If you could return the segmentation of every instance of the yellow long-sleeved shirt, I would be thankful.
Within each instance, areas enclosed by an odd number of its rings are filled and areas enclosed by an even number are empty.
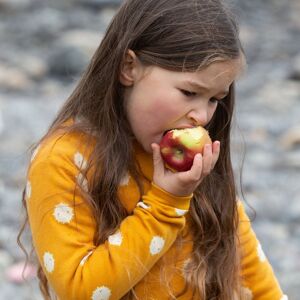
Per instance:
[[[86,166],[88,155],[85,148],[82,135],[75,133],[54,135],[42,143],[32,155],[26,188],[26,199],[34,246],[41,264],[50,284],[60,300],[112,300],[119,299],[133,287],[138,299],[155,299],[164,300],[169,299],[168,292],[164,282],[160,280],[160,270],[163,269],[172,292],[180,292],[184,287],[184,269],[192,249],[192,244],[187,221],[191,197],[176,197],[155,186],[152,182],[153,165],[152,156],[144,152],[140,147],[136,147],[136,155],[145,176],[143,180],[145,194],[140,196],[136,184],[129,175],[124,178],[118,190],[122,202],[130,215],[122,221],[119,229],[102,244],[97,246],[93,242],[95,225],[90,208],[78,191],[74,194],[75,184],[79,183],[83,189],[88,189],[88,178],[83,178],[82,171]],[[261,300],[286,300],[287,296],[283,295],[278,283],[255,235],[251,228],[250,222],[241,203],[238,208],[240,219],[239,233],[242,253],[242,273],[244,280],[244,288],[250,299]],[[179,234],[185,242],[182,249],[176,251],[176,241]],[[191,289],[178,299],[192,300]],[[171,263],[175,259],[175,265]]]

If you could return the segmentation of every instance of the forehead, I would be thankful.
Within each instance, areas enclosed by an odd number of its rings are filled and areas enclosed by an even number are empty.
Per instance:
[[[243,72],[245,67],[244,65],[244,61],[241,59],[236,59],[232,60],[222,61],[217,61],[212,63],[205,67],[197,71],[191,73],[196,77],[203,77],[204,81],[207,77],[207,79],[214,81],[220,80],[220,78],[230,78],[237,79]]]
[[[234,81],[238,79],[243,72],[245,68],[245,61],[241,56],[241,58],[223,61],[216,61],[203,68],[196,71],[188,71],[186,72],[169,70],[164,68],[152,65],[153,66],[143,66],[142,68],[143,78],[150,76],[156,80],[162,82],[162,81],[180,83],[184,84],[187,83],[194,83],[194,88],[197,85],[205,86],[208,89],[212,89],[220,87],[220,88],[224,87],[225,90],[228,89],[230,84]]]
[[[213,88],[220,85],[230,85],[234,81],[238,79],[244,71],[245,67],[245,63],[244,60],[239,58],[239,59],[230,60],[224,61],[220,61],[214,62],[207,66],[195,72],[188,72],[184,73],[186,81],[191,83],[195,87],[201,84],[209,88]]]

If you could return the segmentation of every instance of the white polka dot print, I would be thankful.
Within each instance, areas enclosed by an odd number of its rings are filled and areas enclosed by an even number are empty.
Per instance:
[[[122,243],[123,236],[122,235],[120,231],[119,231],[114,234],[109,236],[108,238],[108,242],[112,245],[120,246]]]
[[[56,204],[53,215],[58,222],[63,224],[70,223],[74,215],[73,212],[73,208],[72,208],[68,205],[64,203],[61,203],[57,205]]]
[[[253,298],[253,294],[252,292],[249,288],[245,287],[242,287],[242,293],[245,299],[250,300],[254,299]]]
[[[74,162],[75,164],[78,168],[83,170],[86,169],[87,165],[87,163],[83,156],[80,152],[76,152],[78,153],[75,153],[74,158]]]
[[[31,162],[34,160],[36,156],[39,151],[40,147],[40,145],[38,145],[33,152],[33,153],[31,157]]]
[[[164,246],[165,242],[165,241],[162,237],[158,236],[154,236],[151,241],[150,246],[150,251],[151,255],[154,255],[160,253]]]
[[[54,259],[53,254],[52,254],[49,252],[45,252],[43,257],[44,265],[48,273],[52,273],[54,269],[55,263]]]
[[[76,178],[77,178],[77,183],[82,187],[85,192],[88,192],[88,182],[86,178],[84,177],[82,173],[79,173]]]
[[[80,262],[80,266],[83,266],[87,260],[89,256],[93,253],[93,251],[89,251],[87,255],[84,256]]]
[[[266,261],[266,257],[264,252],[260,243],[259,243],[257,247],[257,250],[258,256],[261,262],[262,262]]]
[[[137,203],[137,206],[145,209],[149,209],[150,207],[150,206],[141,201]]]
[[[283,295],[280,300],[288,300],[288,296],[287,295]]]
[[[122,179],[120,183],[120,186],[127,186],[129,183],[130,177],[131,176],[127,173]]]
[[[25,191],[26,199],[29,200],[31,196],[31,189],[32,191],[31,186],[31,182],[28,180],[27,182]]]
[[[101,287],[97,287],[94,291],[92,295],[92,300],[107,300],[109,299],[111,295],[111,291],[108,287],[102,286]]]
[[[181,216],[185,215],[188,211],[189,210],[184,210],[176,208],[175,207],[175,212],[177,216]]]

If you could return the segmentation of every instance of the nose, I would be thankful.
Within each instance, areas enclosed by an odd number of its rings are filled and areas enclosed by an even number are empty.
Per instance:
[[[202,107],[203,108],[193,109],[188,112],[187,116],[188,120],[192,122],[193,126],[204,126],[208,123],[209,119],[208,109],[207,111],[207,109]]]

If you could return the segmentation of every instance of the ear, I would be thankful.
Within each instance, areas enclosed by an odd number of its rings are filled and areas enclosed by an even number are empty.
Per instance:
[[[134,82],[138,73],[139,63],[138,59],[136,55],[133,51],[129,49],[126,54],[124,59],[123,60],[121,65],[121,69],[119,79],[121,83],[125,86],[129,86],[133,85]]]

